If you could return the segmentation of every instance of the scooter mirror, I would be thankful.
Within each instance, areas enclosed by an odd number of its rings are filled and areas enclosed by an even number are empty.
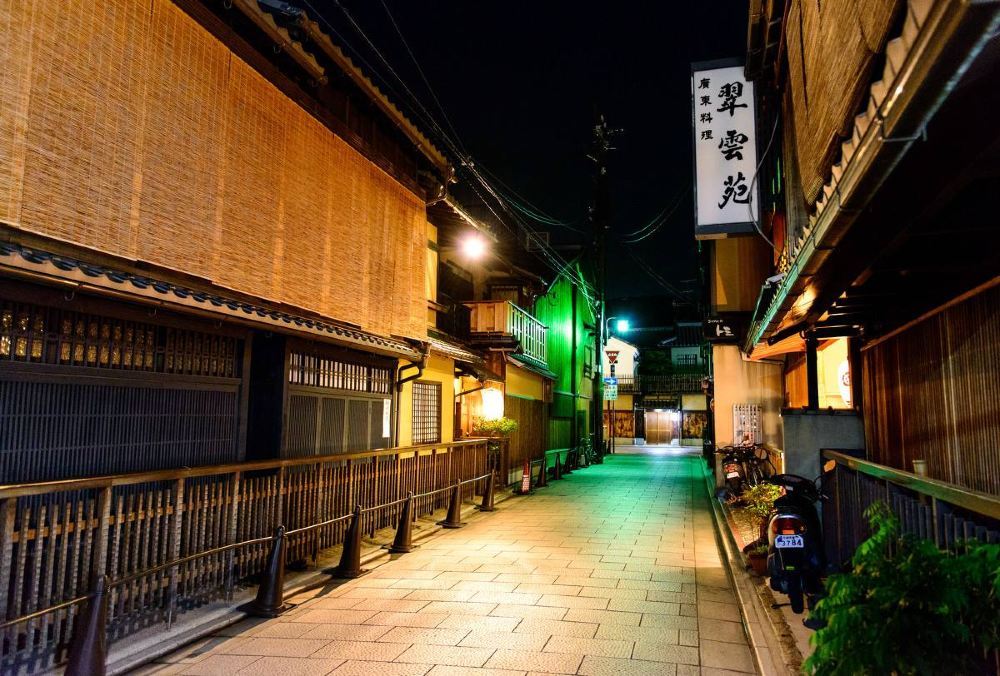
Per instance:
[[[837,464],[835,460],[828,460],[823,466],[823,472],[826,473],[832,472],[836,467]]]

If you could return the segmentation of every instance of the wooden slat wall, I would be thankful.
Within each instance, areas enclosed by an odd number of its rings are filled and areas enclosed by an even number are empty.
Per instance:
[[[541,458],[544,451],[549,448],[548,439],[548,405],[542,401],[512,396],[505,396],[505,416],[518,422],[518,429],[510,435],[510,466],[513,471],[520,471],[525,460],[533,460]]]
[[[1000,287],[995,287],[930,318],[864,352],[864,397],[866,436],[871,460],[911,472],[913,459],[927,459],[929,476],[991,494],[1000,494]]]
[[[47,2],[0,0],[0,193],[0,221],[22,229],[192,274],[219,285],[356,323],[375,333],[425,338],[425,216],[422,201],[333,134],[167,0],[120,0]]]

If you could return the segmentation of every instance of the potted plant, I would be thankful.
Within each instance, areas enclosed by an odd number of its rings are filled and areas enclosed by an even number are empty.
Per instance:
[[[781,488],[772,484],[763,483],[753,486],[745,491],[742,497],[746,505],[745,511],[752,519],[758,534],[758,538],[744,549],[753,570],[757,575],[765,575],[767,570],[767,556],[768,548],[766,534],[766,525],[772,511],[774,502],[781,494]]]
[[[768,544],[764,542],[753,544],[746,552],[751,568],[755,574],[762,576],[766,575],[767,571],[767,564]]]
[[[810,640],[816,649],[804,665],[805,672],[821,676],[845,674],[967,674],[990,673],[986,657],[1000,647],[1000,544],[987,544],[974,541],[963,543],[954,552],[941,551],[932,541],[899,533],[899,521],[884,503],[876,503],[865,512],[873,534],[856,549],[849,572],[833,575],[826,581],[826,596],[817,604],[810,619],[822,626]]]

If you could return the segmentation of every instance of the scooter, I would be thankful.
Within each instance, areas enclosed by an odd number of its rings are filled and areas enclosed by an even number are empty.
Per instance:
[[[745,471],[743,463],[743,451],[741,447],[737,446],[729,446],[723,448],[724,454],[722,462],[722,469],[729,495],[734,497],[742,494],[746,482]]]
[[[785,493],[776,500],[767,526],[768,548],[767,565],[771,588],[787,595],[793,612],[800,615],[805,608],[804,597],[813,598],[822,591],[821,577],[825,567],[825,559],[820,520],[816,507],[817,502],[827,499],[818,486],[823,474],[814,481],[793,474],[779,474],[768,478],[769,482],[782,488]],[[834,468],[835,463],[831,461],[824,468],[824,474]]]

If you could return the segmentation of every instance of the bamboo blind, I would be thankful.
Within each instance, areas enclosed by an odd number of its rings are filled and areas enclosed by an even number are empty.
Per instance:
[[[855,113],[868,92],[875,58],[884,48],[892,21],[904,0],[839,0],[835,2],[814,2],[810,0],[795,0],[790,7],[785,29],[790,83],[793,100],[795,135],[803,192],[807,205],[815,203],[837,157],[841,143],[851,133]]]
[[[425,338],[424,257],[426,224],[422,201],[333,134],[167,0],[61,0],[57,2],[0,0],[0,167],[0,220],[22,229],[202,277],[217,285],[355,323],[375,333]]]

